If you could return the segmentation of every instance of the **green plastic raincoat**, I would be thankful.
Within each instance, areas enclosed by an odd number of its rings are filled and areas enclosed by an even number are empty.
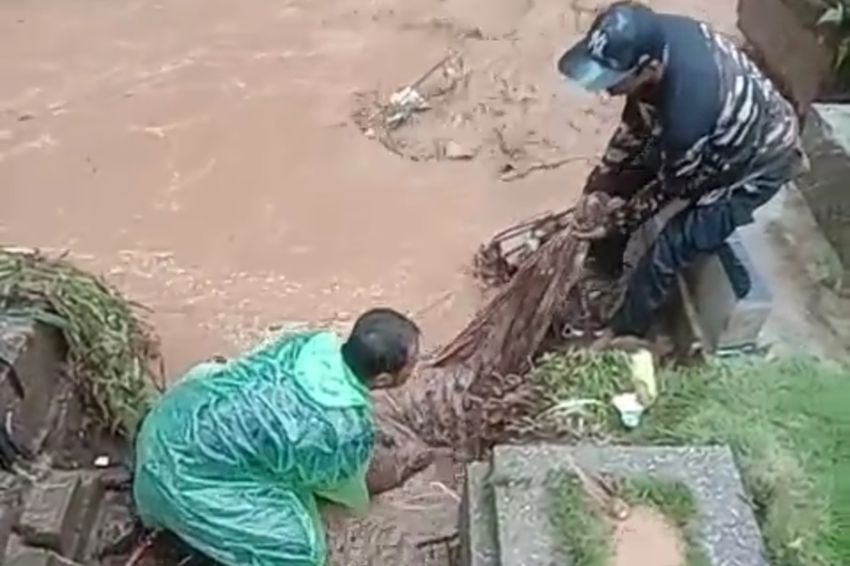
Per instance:
[[[141,518],[147,526],[167,529],[201,552],[228,566],[310,566],[326,564],[326,549],[324,532],[316,503],[316,495],[359,510],[367,508],[369,500],[365,477],[374,442],[372,407],[368,391],[342,361],[338,338],[329,332],[289,335],[241,358],[224,363],[203,363],[191,370],[159,400],[142,424],[136,443],[136,470],[133,495]]]

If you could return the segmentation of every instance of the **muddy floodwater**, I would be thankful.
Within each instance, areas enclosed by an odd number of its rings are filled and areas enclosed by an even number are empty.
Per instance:
[[[0,8],[0,243],[70,251],[74,259],[110,278],[133,298],[152,308],[172,374],[212,352],[232,352],[275,325],[310,322],[343,326],[364,307],[386,303],[418,314],[431,344],[450,338],[481,301],[464,268],[478,243],[499,228],[529,214],[570,204],[616,122],[617,104],[572,91],[555,75],[554,60],[589,25],[598,4],[588,0],[179,0],[5,0]],[[385,96],[419,76],[450,51],[462,55],[468,84],[454,95],[450,124],[466,123],[463,142],[477,149],[462,160],[413,161],[393,153],[361,132],[351,119],[358,93],[376,91]],[[502,153],[586,157],[509,182],[499,180],[500,158],[492,140],[499,139]],[[730,0],[666,0],[652,5],[709,19],[725,32],[734,30],[734,3]],[[422,146],[439,142],[423,129]]]

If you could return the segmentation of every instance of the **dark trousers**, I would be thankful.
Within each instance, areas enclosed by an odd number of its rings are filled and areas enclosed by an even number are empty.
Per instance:
[[[617,335],[644,336],[653,323],[658,309],[663,305],[676,282],[676,276],[704,254],[719,254],[737,295],[743,298],[749,291],[750,283],[749,276],[726,242],[737,227],[752,222],[754,211],[771,199],[789,179],[785,168],[779,168],[773,175],[768,172],[747,184],[747,190],[741,189],[708,205],[690,205],[671,218],[651,245],[628,275],[623,302],[609,324]],[[623,256],[631,234],[617,234],[592,243],[589,254],[600,269],[615,273],[622,268]],[[619,183],[619,197],[628,188]]]

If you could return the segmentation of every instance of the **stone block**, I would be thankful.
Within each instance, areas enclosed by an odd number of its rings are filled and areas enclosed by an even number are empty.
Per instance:
[[[0,314],[0,357],[7,363],[0,366],[0,407],[4,414],[10,414],[10,427],[13,438],[24,448],[32,453],[38,453],[50,432],[56,428],[64,409],[63,402],[73,390],[70,381],[64,378],[63,372],[66,349],[60,333],[54,329],[43,324],[23,321],[19,319],[4,319]],[[24,398],[20,399],[13,382],[15,375],[23,388]]]
[[[797,12],[789,0],[741,0],[738,4],[738,26],[745,36],[752,50],[754,59],[787,97],[792,100],[799,115],[804,116],[812,102],[831,87],[832,65],[832,55],[830,49],[824,45],[806,22],[810,18]]]
[[[500,481],[504,478],[534,486],[543,485],[558,472],[570,472],[570,458],[587,470],[627,478],[649,478],[679,482],[688,487],[696,500],[698,508],[698,530],[703,548],[711,566],[768,566],[763,544],[754,513],[747,503],[747,497],[731,451],[725,447],[661,447],[573,446],[540,444],[528,446],[497,446],[493,453],[493,481]],[[546,515],[541,506],[537,511],[540,516]]]
[[[501,566],[569,566],[573,563],[564,552],[552,525],[550,507],[552,498],[545,478],[512,477],[499,473],[497,468],[491,479],[495,500],[497,529]]]
[[[490,463],[474,462],[467,467],[460,521],[460,566],[500,566],[495,514],[493,490],[489,483]]]
[[[137,519],[132,511],[132,499],[130,493],[117,491],[107,491],[105,494],[92,528],[88,547],[82,555],[77,554],[77,559],[87,563],[93,563],[95,559],[108,553],[125,553],[131,551],[137,535]]]
[[[0,564],[3,564],[3,558],[9,546],[10,539],[13,535],[13,528],[17,525],[22,512],[24,484],[17,476],[0,472]]]
[[[32,548],[27,548],[13,555],[8,563],[8,566],[80,566],[79,564],[47,550]]]
[[[810,170],[800,176],[797,182],[798,188],[805,198],[820,228],[837,253],[844,271],[844,282],[850,281],[850,200],[850,193],[847,189],[847,177],[850,172],[850,105],[836,104],[814,104],[811,109],[803,134],[803,144],[810,160]]]
[[[85,495],[80,475],[71,473],[53,474],[47,481],[33,486],[26,501],[24,511],[19,524],[19,531],[25,543],[35,546],[47,548],[66,555],[72,551],[75,540],[74,535],[83,507]]]
[[[52,550],[63,556],[75,558],[82,555],[85,550],[102,497],[102,489],[99,480],[94,476],[70,472],[55,472],[47,479],[32,486],[24,505],[24,509],[17,529],[23,540],[27,544]]]

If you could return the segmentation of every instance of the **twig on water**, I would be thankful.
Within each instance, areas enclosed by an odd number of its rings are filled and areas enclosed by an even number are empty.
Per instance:
[[[453,55],[449,53],[432,66],[415,81],[409,85],[409,88],[415,90],[425,82],[431,75],[450,61]]]
[[[554,160],[536,162],[522,169],[512,169],[504,173],[500,176],[500,180],[504,182],[509,182],[521,179],[535,171],[556,169],[571,162],[582,161],[588,161],[596,159],[592,156],[572,156]]]
[[[446,291],[438,297],[418,310],[413,312],[411,316],[414,320],[423,318],[423,316],[451,299],[454,295],[454,291]]]

